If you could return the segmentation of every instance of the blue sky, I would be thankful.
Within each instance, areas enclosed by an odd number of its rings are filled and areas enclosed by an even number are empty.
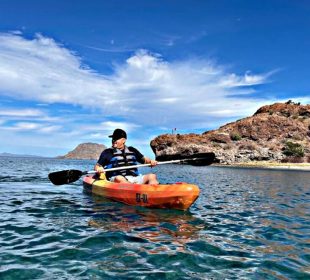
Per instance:
[[[263,0],[257,1],[236,0],[198,1],[189,0],[109,1],[77,0],[49,1],[30,0],[26,1],[1,0],[0,8],[0,152],[54,156],[63,154],[83,142],[95,142],[110,145],[108,136],[116,127],[126,129],[128,133],[128,144],[136,147],[149,156],[153,156],[149,143],[157,135],[170,132],[175,127],[179,133],[200,133],[253,114],[260,106],[290,100],[305,104],[310,103],[309,65],[310,61],[310,1]]]

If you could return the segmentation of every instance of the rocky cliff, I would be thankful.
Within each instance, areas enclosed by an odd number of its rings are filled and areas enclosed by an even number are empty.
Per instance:
[[[302,105],[289,101],[285,103],[278,103],[261,107],[254,115],[223,126],[216,130],[208,131],[201,134],[188,134],[184,135],[176,134],[170,134],[160,135],[151,141],[151,146],[157,158],[164,160],[172,155],[187,155],[204,152],[214,152],[219,163],[226,164],[243,163],[254,161],[295,162],[310,162],[310,105]]]
[[[105,146],[101,144],[91,143],[81,143],[83,144],[79,144],[76,148],[65,155],[63,156],[58,157],[58,158],[67,159],[98,159],[102,151],[107,148]]]

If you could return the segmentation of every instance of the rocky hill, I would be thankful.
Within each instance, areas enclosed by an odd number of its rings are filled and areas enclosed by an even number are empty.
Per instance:
[[[310,162],[310,105],[302,105],[289,101],[285,103],[278,103],[261,107],[254,115],[223,126],[216,130],[207,131],[202,134],[194,134],[178,135],[170,134],[160,135],[150,142],[157,159],[164,160],[171,157],[171,155],[188,155],[203,152],[214,152],[219,163],[225,164],[244,163],[254,161],[295,162]]]
[[[81,143],[83,144],[79,144],[76,148],[65,155],[63,156],[58,157],[58,158],[67,159],[98,159],[102,151],[107,148],[105,146],[101,144],[91,143]]]

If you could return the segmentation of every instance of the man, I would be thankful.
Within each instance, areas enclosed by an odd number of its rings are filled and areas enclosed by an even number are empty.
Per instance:
[[[129,166],[138,164],[136,162],[150,164],[152,167],[157,165],[157,161],[149,159],[149,158],[142,155],[138,150],[133,147],[127,147],[125,144],[127,139],[127,135],[125,131],[121,129],[115,129],[112,135],[108,136],[112,138],[112,147],[107,149],[102,152],[99,159],[94,168],[97,173],[101,173],[105,172],[105,169],[116,167]],[[110,181],[118,183],[123,183],[127,182],[141,184],[158,184],[157,178],[155,174],[147,174],[143,175],[138,172],[138,169],[133,167],[132,169],[127,169],[115,171],[106,172],[106,176]]]

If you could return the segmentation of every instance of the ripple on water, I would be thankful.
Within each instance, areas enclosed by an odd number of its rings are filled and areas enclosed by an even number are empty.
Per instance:
[[[0,160],[1,173],[0,182],[0,196],[2,200],[0,207],[0,279],[7,279],[165,279],[309,279],[310,249],[309,237],[310,227],[310,212],[309,173],[211,167],[191,167],[184,165],[169,165],[154,169],[162,182],[185,181],[198,184],[202,194],[188,212],[165,210],[153,210],[130,206],[83,194],[80,180],[73,185],[55,187],[48,182],[47,174],[55,170],[70,169],[88,170],[92,168],[93,162],[44,159],[4,162]],[[34,176],[31,171],[38,170]],[[19,171],[15,167],[18,163]]]

